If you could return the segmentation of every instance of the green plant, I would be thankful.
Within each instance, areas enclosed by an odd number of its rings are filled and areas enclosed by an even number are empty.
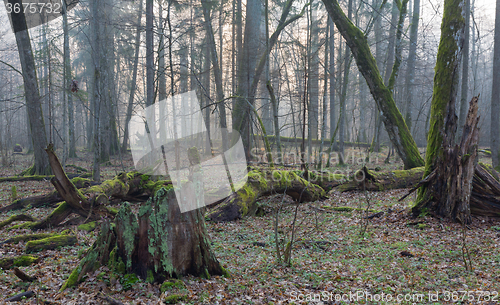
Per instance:
[[[135,274],[127,274],[123,276],[123,277],[120,281],[121,284],[124,290],[126,291],[132,288],[134,284],[135,284],[140,281]]]

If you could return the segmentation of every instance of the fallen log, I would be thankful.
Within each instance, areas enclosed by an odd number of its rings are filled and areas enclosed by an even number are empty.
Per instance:
[[[5,299],[5,302],[17,302],[22,300],[25,299],[33,297],[36,294],[32,291],[28,291],[16,295],[12,297]]]
[[[5,244],[16,244],[22,241],[26,242],[28,241],[42,239],[55,236],[58,235],[65,234],[69,233],[69,230],[66,230],[60,233],[45,233],[25,234],[16,236],[8,239],[2,242],[0,242],[0,245]]]
[[[0,212],[4,212],[14,210],[23,209],[29,207],[38,207],[53,204],[60,202],[64,200],[57,191],[53,191],[48,194],[30,197],[20,199],[16,200],[11,204],[7,206],[0,208]],[[79,189],[83,188],[87,188],[93,185],[96,185],[96,183],[88,179],[79,177],[75,177],[70,180],[75,186],[75,187]]]
[[[113,198],[121,199],[129,199],[135,196],[149,196],[161,187],[172,184],[170,181],[152,181],[150,175],[144,175],[136,172],[126,173],[121,173],[111,180],[107,180],[100,184],[96,185],[80,190],[68,179],[57,157],[54,152],[52,145],[49,145],[46,150],[54,176],[51,181],[63,201],[48,217],[36,223],[28,224],[22,227],[34,229],[42,229],[50,226],[54,227],[59,225],[62,221],[72,213],[75,213],[87,220],[97,220],[104,216],[113,217],[117,211],[107,206]]]
[[[14,270],[14,274],[20,279],[24,282],[32,282],[36,280],[36,277],[27,275],[27,274],[22,271],[16,267],[14,267],[13,270]]]
[[[0,258],[0,268],[6,270],[4,269],[8,269],[12,267],[20,267],[29,266],[37,262],[41,259],[37,256],[31,255],[22,255],[18,257],[8,257]]]
[[[35,240],[29,241],[26,244],[25,252],[30,253],[39,252],[45,250],[52,250],[58,248],[58,247],[69,246],[76,244],[77,239],[74,235],[69,235],[63,234],[65,235],[58,235],[42,239]]]
[[[55,176],[53,175],[32,175],[28,176],[22,176],[4,177],[0,177],[0,183],[5,182],[12,182],[33,181],[51,181],[49,180]],[[87,178],[91,177],[91,174],[86,173],[84,174],[68,174],[69,179],[76,178]]]
[[[325,191],[319,186],[309,182],[298,175],[295,171],[273,170],[252,170],[247,174],[248,180],[237,192],[233,193],[208,213],[208,218],[213,221],[231,221],[242,217],[255,215],[258,208],[257,199],[262,196],[277,193],[290,195],[296,202],[306,202],[318,200],[325,197]]]
[[[394,189],[409,188],[413,187],[419,183],[422,179],[424,171],[424,167],[419,167],[407,170],[396,170],[385,172],[376,172],[363,167],[362,169],[356,172],[351,180],[339,185],[334,188],[335,191],[343,192],[357,190],[364,190],[364,188],[369,191],[382,191]],[[365,186],[363,187],[363,181]]]
[[[32,222],[37,220],[36,219],[28,215],[22,214],[17,214],[19,215],[14,215],[5,220],[0,222],[0,229],[16,221],[28,221]]]

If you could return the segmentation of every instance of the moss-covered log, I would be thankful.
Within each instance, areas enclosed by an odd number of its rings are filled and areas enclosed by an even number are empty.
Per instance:
[[[6,241],[0,242],[0,246],[2,244],[10,244],[8,243],[16,244],[22,241],[27,242],[27,241],[36,240],[42,239],[55,236],[57,235],[64,234],[62,233],[36,233],[32,234],[28,234],[18,235],[14,237],[4,240]],[[63,233],[68,233],[70,231],[63,231],[65,232]]]
[[[424,171],[424,167],[419,167],[408,170],[396,170],[385,172],[375,172],[364,167],[354,174],[353,179],[334,188],[334,190],[342,192],[356,190],[382,191],[394,189],[411,188],[417,185],[422,179]]]
[[[198,209],[181,214],[173,187],[162,188],[141,207],[138,214],[134,214],[126,202],[115,217],[115,225],[113,229],[108,222],[104,222],[96,241],[79,265],[72,273],[61,289],[62,290],[75,285],[83,279],[85,275],[101,266],[107,264],[109,268],[121,273],[134,273],[148,282],[163,282],[166,278],[177,277],[189,274],[197,276],[223,275],[227,273],[217,260],[211,250],[205,226],[203,209]]]
[[[416,144],[401,114],[396,105],[391,92],[384,84],[375,60],[372,54],[366,37],[363,32],[352,23],[343,12],[337,0],[323,0],[329,15],[350,48],[360,71],[364,77],[373,96],[378,108],[382,114],[382,119],[392,144],[396,149],[403,162],[406,169],[423,166],[424,162],[419,152]]]
[[[156,190],[165,185],[170,183],[170,181],[152,181],[150,175],[142,175],[136,172],[128,173],[121,173],[111,180],[107,180],[99,185],[91,186],[82,190],[77,189],[75,185],[69,180],[62,167],[51,145],[46,149],[54,177],[51,181],[57,191],[65,202],[46,218],[30,228],[39,229],[44,228],[50,225],[55,227],[64,220],[67,216],[73,212],[78,214],[86,219],[96,220],[104,216],[114,216],[116,213],[107,206],[112,198],[125,199],[130,198],[135,195],[141,195],[145,194],[149,197]]]
[[[8,257],[0,258],[0,268],[6,270],[4,269],[8,269],[12,267],[18,267],[29,266],[37,262],[41,259],[37,256],[33,255],[21,255],[23,256],[15,257]]]
[[[46,250],[51,250],[55,249],[59,247],[70,246],[76,244],[77,240],[76,236],[70,235],[63,234],[35,240],[27,241],[25,249],[26,253],[32,253],[41,251]]]
[[[0,224],[0,229],[16,221],[28,221],[32,222],[37,220],[36,219],[28,215],[22,214],[17,214],[19,215],[15,215],[11,216],[5,220],[1,221]]]
[[[253,170],[248,173],[248,180],[237,192],[232,194],[216,207],[208,214],[208,218],[214,221],[229,221],[249,215],[254,215],[258,208],[257,200],[260,196],[276,193],[285,193],[289,195],[299,202],[315,201],[325,196],[325,192],[323,188],[306,180],[298,175],[296,171],[289,171],[279,170],[265,171]]]

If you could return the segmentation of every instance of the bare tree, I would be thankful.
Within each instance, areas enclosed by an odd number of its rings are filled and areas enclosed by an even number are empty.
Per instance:
[[[17,13],[12,9],[11,15],[13,30],[14,30],[23,74],[26,103],[29,121],[29,126],[31,133],[35,160],[34,165],[25,172],[25,174],[50,174],[50,168],[48,158],[44,150],[47,145],[47,140],[42,110],[35,64],[30,39],[25,17],[23,10],[21,10]],[[23,8],[21,0],[8,0],[13,8],[16,4]]]

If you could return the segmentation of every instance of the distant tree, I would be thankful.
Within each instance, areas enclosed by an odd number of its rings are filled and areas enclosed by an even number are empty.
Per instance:
[[[405,99],[406,103],[405,108],[405,120],[409,130],[412,131],[412,115],[413,101],[415,73],[416,54],[418,37],[418,27],[420,16],[420,0],[414,0],[413,14],[410,29],[410,42],[408,58],[407,65],[407,72],[405,82],[406,92]]]
[[[34,154],[34,165],[27,170],[24,174],[51,174],[48,158],[44,150],[47,146],[47,139],[41,104],[41,98],[39,92],[36,70],[31,43],[25,16],[22,9],[17,13],[13,9],[11,14],[13,29],[15,34],[24,81],[25,97],[33,146]],[[21,0],[8,0],[13,8],[16,4],[23,8]]]
[[[490,132],[492,160],[493,167],[497,168],[499,166],[500,150],[500,0],[496,0],[495,32],[494,37],[494,47],[493,70],[493,78],[491,102],[491,125]]]

